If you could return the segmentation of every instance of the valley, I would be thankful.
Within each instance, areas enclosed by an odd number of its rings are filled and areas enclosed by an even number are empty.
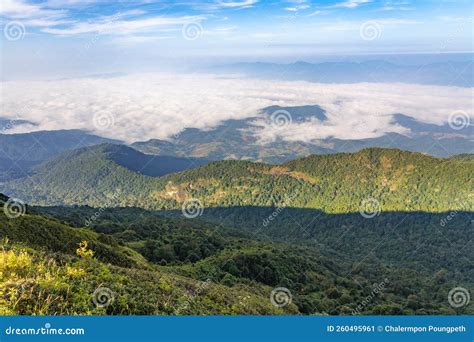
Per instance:
[[[394,149],[371,148],[352,153],[313,155],[277,165],[233,160],[211,162],[201,159],[150,156],[120,144],[101,144],[64,152],[32,167],[30,176],[3,182],[0,192],[25,202],[2,197],[5,210],[1,213],[3,266],[0,287],[5,295],[1,299],[2,314],[186,314],[303,315],[427,314],[444,315],[473,313],[472,305],[456,310],[446,300],[447,291],[456,286],[470,287],[474,284],[473,251],[472,231],[473,193],[473,161],[470,155],[440,158]],[[90,305],[91,292],[102,287],[109,289],[114,302],[104,307]],[[271,302],[273,290],[287,289],[286,302],[281,306]]]

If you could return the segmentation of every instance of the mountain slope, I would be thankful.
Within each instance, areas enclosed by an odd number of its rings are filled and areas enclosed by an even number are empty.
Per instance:
[[[120,143],[119,141],[96,136],[80,130],[58,130],[54,131],[40,131],[27,133],[11,134],[0,134],[0,150],[2,153],[1,157],[5,158],[9,158],[13,160],[34,161],[40,161],[45,160],[66,150],[105,143]]]
[[[0,314],[38,314],[43,315],[110,314],[114,315],[137,314],[196,314],[200,315],[217,314],[263,315],[268,314],[467,314],[473,312],[470,306],[455,310],[446,302],[446,293],[455,285],[469,286],[469,279],[460,277],[459,272],[466,276],[463,267],[470,267],[462,260],[457,260],[450,268],[437,270],[436,274],[418,266],[424,255],[418,256],[410,263],[396,264],[371,258],[361,263],[333,250],[320,250],[318,246],[298,246],[261,240],[254,236],[252,240],[237,232],[228,231],[224,227],[193,220],[163,218],[156,213],[130,208],[106,209],[96,216],[97,209],[85,207],[75,208],[35,208],[20,217],[9,218],[0,212],[0,223],[8,228],[0,231]],[[193,255],[207,247],[197,239],[200,233],[204,233],[209,241],[220,236],[222,246],[199,258],[173,259],[169,252],[175,250],[177,256],[187,249],[184,243],[194,244]],[[293,300],[279,309],[269,300],[272,289],[286,287]],[[74,227],[51,218],[55,216],[66,222],[96,215],[89,229]],[[445,262],[456,260],[455,247],[450,250],[437,241],[437,253],[444,253]],[[98,290],[103,291],[105,300],[112,298],[105,307],[96,306]],[[381,292],[368,303],[360,306],[376,285]],[[158,266],[153,253],[160,253],[161,257],[167,259],[168,266]],[[398,254],[396,239],[391,250]],[[47,217],[40,215],[43,211],[49,213]]]
[[[112,145],[108,144],[94,149],[97,153],[102,153],[106,154],[106,157],[118,164],[130,170],[147,176],[158,177],[167,174],[181,171],[207,163],[208,160],[200,158],[184,158],[169,156],[157,156],[144,154],[139,152],[132,148],[121,145]]]
[[[241,206],[270,206],[283,204],[293,207],[321,209],[329,213],[358,212],[363,201],[373,197],[384,211],[418,211],[436,212],[454,210],[474,210],[473,194],[474,182],[472,175],[474,161],[467,159],[439,159],[419,154],[390,149],[367,149],[354,153],[311,156],[277,166],[241,161],[227,161],[215,162],[178,173],[156,178],[135,173],[119,165],[107,156],[96,151],[108,147],[101,147],[94,149],[80,149],[43,164],[35,169],[35,174],[29,178],[13,181],[1,186],[2,191],[31,203],[44,205],[59,204],[85,204],[98,207],[125,206],[135,206],[150,209],[179,209],[185,201],[192,198],[198,199],[204,207]]]
[[[302,123],[308,120],[314,120],[325,121],[326,117],[323,110],[317,105],[288,107],[272,106],[263,108],[257,116],[239,120],[226,120],[213,129],[204,131],[194,128],[186,129],[169,141],[158,140],[154,139],[142,142],[135,142],[131,146],[142,152],[152,154],[200,157],[215,160],[233,159],[261,161],[276,163],[293,159],[299,156],[304,156],[314,153],[331,153],[331,149],[316,144],[301,142],[290,142],[279,140],[263,145],[259,141],[259,137],[255,134],[261,128],[262,120],[269,125],[272,113],[279,111],[290,111],[292,122]]]
[[[211,314],[252,314],[256,315],[275,314],[294,314],[298,312],[296,306],[291,304],[282,309],[272,305],[269,299],[270,287],[259,284],[248,286],[227,287],[211,280],[207,281],[181,276],[169,269],[148,263],[143,256],[120,243],[113,237],[109,235],[98,234],[90,230],[70,227],[53,219],[30,213],[15,217],[7,217],[2,210],[0,214],[0,239],[0,315],[81,315],[85,314],[142,315]],[[1,196],[2,207],[8,198]]]
[[[443,227],[439,223],[450,213],[383,213],[369,221],[358,214],[329,215],[310,209],[283,208],[264,228],[261,221],[273,213],[276,208],[252,207],[225,208],[206,208],[200,219],[165,218],[159,213],[136,208],[116,208],[104,209],[89,226],[91,230],[109,235],[124,245],[136,250],[152,263],[167,266],[159,268],[190,278],[199,279],[211,278],[215,282],[233,289],[242,287],[258,291],[256,286],[285,287],[291,291],[293,302],[302,314],[358,314],[353,311],[376,286],[381,287],[381,293],[360,310],[360,314],[448,314],[472,312],[472,305],[458,310],[451,309],[445,297],[450,289],[461,284],[467,288],[473,283],[474,275],[470,262],[473,253],[472,242],[465,240],[471,230],[469,212],[459,212]],[[93,216],[97,209],[86,207],[35,207],[30,210],[54,217],[79,227],[83,224],[85,218]],[[228,229],[222,223],[238,226],[239,230]],[[212,218],[218,223],[203,222]]]
[[[69,204],[75,204],[74,199],[76,195],[82,196],[87,203],[101,203],[100,206],[105,206],[117,204],[128,205],[138,200],[142,201],[146,200],[146,193],[150,192],[155,181],[153,176],[162,175],[169,172],[177,171],[201,164],[206,160],[171,157],[151,156],[143,154],[129,147],[122,145],[103,144],[95,146],[82,148],[66,152],[52,159],[42,163],[32,168],[30,177],[2,185],[5,190],[9,187],[24,188],[24,193],[12,192],[18,197],[29,201],[33,200],[38,203]]]
[[[260,161],[270,163],[279,163],[314,154],[327,154],[341,152],[354,152],[364,148],[376,147],[395,148],[409,151],[418,152],[440,157],[446,157],[463,153],[472,153],[474,149],[474,127],[470,125],[454,129],[447,124],[438,125],[422,122],[403,114],[392,114],[391,126],[404,128],[406,133],[402,134],[394,133],[388,133],[375,138],[344,140],[333,137],[308,141],[288,141],[278,138],[274,141],[260,141],[259,136],[265,132],[264,125],[272,125],[272,113],[280,113],[281,118],[287,119],[294,123],[303,123],[313,121],[325,123],[327,119],[324,110],[315,105],[289,107],[273,106],[264,108],[254,117],[238,120],[226,120],[216,127],[205,131],[189,127],[168,141],[154,139],[142,142],[135,142],[131,146],[144,153],[160,155],[188,156],[205,158],[215,160],[232,159]]]
[[[59,130],[55,131],[41,131],[17,134],[0,134],[0,182],[28,176],[34,166],[42,162],[67,150],[104,143],[119,144],[119,141],[96,136],[80,130]],[[3,124],[10,125],[24,122],[21,119]],[[0,120],[0,124],[5,121]]]

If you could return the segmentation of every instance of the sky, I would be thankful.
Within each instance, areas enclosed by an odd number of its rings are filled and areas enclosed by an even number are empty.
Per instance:
[[[2,79],[33,78],[60,78],[101,72],[158,71],[241,61],[269,61],[290,62],[313,59],[317,56],[331,55],[472,52],[473,6],[470,0],[457,0],[418,1],[410,0],[328,0],[322,1],[300,0],[274,1],[251,0],[163,1],[139,0],[1,0],[0,5],[0,21],[3,31],[1,57]]]
[[[0,71],[0,118],[28,120],[33,123],[9,127],[7,134],[41,130],[82,129],[104,136],[130,142],[155,138],[167,139],[189,127],[209,129],[228,119],[241,119],[256,116],[263,107],[274,106],[320,105],[326,112],[328,122],[291,123],[284,131],[268,127],[255,132],[262,144],[277,139],[310,141],[331,136],[342,139],[359,139],[377,137],[389,132],[408,133],[392,122],[393,114],[403,113],[424,122],[446,124],[455,116],[468,126],[473,121],[472,88],[392,83],[321,84],[294,80],[257,80],[235,75],[216,74],[216,69],[209,68],[194,72],[203,66],[259,61],[287,63],[319,60],[342,61],[347,56],[379,59],[388,56],[395,62],[421,61],[423,65],[442,59],[450,60],[472,58],[472,1],[458,0],[417,1],[411,0],[329,0],[321,1],[299,0],[275,1],[251,0],[164,1],[138,0],[1,0],[0,13],[1,32]]]

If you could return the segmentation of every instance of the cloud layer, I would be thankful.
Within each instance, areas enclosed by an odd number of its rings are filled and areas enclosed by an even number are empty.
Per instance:
[[[263,128],[256,132],[262,143],[277,139],[309,141],[333,136],[342,139],[360,139],[380,136],[388,132],[407,133],[404,128],[391,124],[392,115],[398,113],[406,114],[424,122],[439,124],[447,123],[452,112],[463,111],[473,123],[472,101],[473,89],[452,87],[378,83],[340,84],[320,84],[301,81],[276,81],[247,79],[231,76],[222,76],[198,74],[181,75],[175,74],[155,73],[151,74],[139,74],[110,78],[88,78],[48,81],[14,81],[2,83],[1,117],[15,119],[21,118],[38,124],[16,126],[6,133],[14,133],[35,130],[79,129],[88,130],[102,136],[119,139],[129,142],[146,140],[154,138],[166,139],[189,127],[209,129],[228,119],[241,119],[256,116],[262,108],[273,105],[288,106],[319,104],[326,112],[327,119],[324,123],[316,120],[306,123],[291,122],[282,128],[269,124],[263,124]]]

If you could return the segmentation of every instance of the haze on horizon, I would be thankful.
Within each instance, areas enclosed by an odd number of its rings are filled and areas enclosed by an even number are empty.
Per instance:
[[[472,3],[467,0],[454,1],[370,0],[325,0],[321,1],[301,0],[272,1],[250,0],[165,1],[27,0],[3,0],[0,5],[0,21],[2,28],[1,75],[3,80],[22,79],[54,79],[110,72],[134,72],[184,70],[195,67],[233,63],[245,61],[251,62],[260,61],[290,63],[301,60],[311,62],[328,60],[332,61],[363,60],[370,56],[386,55],[391,61],[412,63],[414,55],[431,53],[429,60],[436,62],[447,53],[473,53],[472,38]],[[418,57],[415,61],[427,62],[426,57]],[[460,58],[452,55],[449,60]]]
[[[1,71],[2,89],[0,118],[28,120],[3,132],[8,134],[41,130],[84,129],[96,134],[129,142],[156,138],[167,139],[187,128],[212,129],[227,119],[243,119],[255,116],[263,107],[276,106],[320,105],[329,119],[325,124],[317,121],[289,127],[286,134],[268,127],[257,133],[262,143],[279,138],[291,140],[293,132],[299,132],[298,139],[309,141],[315,138],[368,139],[391,133],[407,133],[391,121],[394,114],[401,113],[427,123],[446,124],[454,113],[470,125],[473,121],[472,86],[459,87],[455,80],[472,77],[472,16],[472,2],[463,0],[452,2],[393,0],[388,1],[354,0],[309,1],[305,0],[269,1],[247,0],[211,0],[202,2],[59,0],[3,0],[0,9],[2,29]],[[380,76],[351,82],[331,81],[326,84],[300,77],[304,70],[278,69],[278,78],[265,79],[252,72],[248,75],[220,70],[219,66],[250,62],[294,63],[298,61],[315,62],[334,62],[340,73],[346,72],[343,63],[358,63],[374,60],[393,62],[395,74],[400,66],[419,66],[415,73],[437,63],[447,63],[432,72],[443,74],[446,82],[417,84],[408,79],[387,80]],[[115,125],[112,130],[97,129],[93,118],[104,116]],[[380,65],[368,63],[367,74],[378,70]],[[262,69],[257,63],[253,70]]]

